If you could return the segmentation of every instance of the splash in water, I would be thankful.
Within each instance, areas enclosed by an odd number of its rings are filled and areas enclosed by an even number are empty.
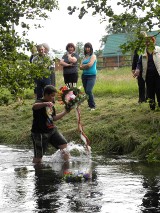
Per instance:
[[[74,142],[70,142],[67,147],[64,151],[68,153],[70,156],[69,161],[78,161],[83,159],[83,161],[85,161],[91,158],[91,148],[89,152],[85,149],[85,147],[79,144],[75,144]],[[63,152],[61,150],[57,150],[52,156],[52,162],[64,162],[63,157],[62,158]]]
[[[83,179],[90,179],[92,175],[91,174],[91,166],[92,162],[91,157],[91,151],[89,154],[83,146],[79,144],[75,144],[74,142],[70,142],[68,145],[66,150],[64,150],[70,154],[69,162],[65,162],[62,157],[63,153],[63,152],[59,150],[55,153],[53,154],[51,159],[52,163],[52,168],[58,172],[67,182],[71,182],[76,180],[80,181]]]

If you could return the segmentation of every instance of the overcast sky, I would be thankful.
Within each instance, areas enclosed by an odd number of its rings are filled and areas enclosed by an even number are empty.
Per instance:
[[[95,17],[94,18],[91,14],[87,14],[83,19],[79,19],[77,14],[72,15],[68,15],[67,7],[70,5],[77,5],[82,1],[80,0],[59,0],[59,2],[60,10],[55,11],[50,15],[50,19],[46,21],[41,21],[41,23],[45,27],[41,29],[36,29],[32,28],[29,32],[29,38],[35,42],[38,43],[48,43],[50,47],[57,50],[61,50],[65,51],[66,44],[70,42],[72,42],[76,45],[77,42],[84,42],[82,43],[90,42],[92,43],[94,50],[98,50],[100,47],[100,42],[101,38],[105,35],[105,28],[107,23],[106,22],[101,24],[99,20],[101,18],[97,16]]]

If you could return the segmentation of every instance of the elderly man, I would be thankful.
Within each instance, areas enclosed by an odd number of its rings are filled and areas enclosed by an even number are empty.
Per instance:
[[[50,48],[48,44],[44,43],[42,44],[45,49],[45,53],[50,57],[51,63],[50,68],[49,68],[51,71],[51,77],[50,75],[51,79],[51,84],[54,86],[56,86],[56,82],[55,71],[55,56],[53,52],[52,51],[52,55],[50,52]]]
[[[146,83],[147,88],[147,92],[150,108],[151,110],[155,110],[156,105],[155,96],[157,97],[158,107],[160,107],[160,48],[159,46],[155,46],[156,41],[155,37],[151,36],[150,37],[146,37],[146,48],[144,54],[142,55],[141,56],[137,64],[137,68],[135,74],[135,76],[139,76],[140,71],[142,68],[142,76]]]
[[[50,72],[50,68],[51,62],[49,57],[45,52],[45,47],[42,45],[38,45],[37,47],[38,55],[33,58],[32,63],[34,63],[38,65],[40,69],[44,68],[43,72],[44,74],[45,75],[41,77],[37,77],[35,80],[36,84],[37,84],[36,91],[37,99],[41,99],[43,96],[44,88],[46,85],[50,85],[51,83]],[[48,72],[45,71],[48,70]]]

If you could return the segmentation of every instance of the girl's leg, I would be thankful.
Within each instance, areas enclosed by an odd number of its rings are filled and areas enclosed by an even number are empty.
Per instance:
[[[96,80],[96,76],[87,76],[86,90],[86,94],[89,96],[88,103],[88,104],[91,109],[96,107],[94,99],[93,90],[93,88],[95,84]]]

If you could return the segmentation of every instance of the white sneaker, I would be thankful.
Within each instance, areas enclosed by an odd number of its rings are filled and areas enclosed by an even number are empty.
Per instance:
[[[94,108],[90,108],[90,111],[94,111],[96,109]]]

